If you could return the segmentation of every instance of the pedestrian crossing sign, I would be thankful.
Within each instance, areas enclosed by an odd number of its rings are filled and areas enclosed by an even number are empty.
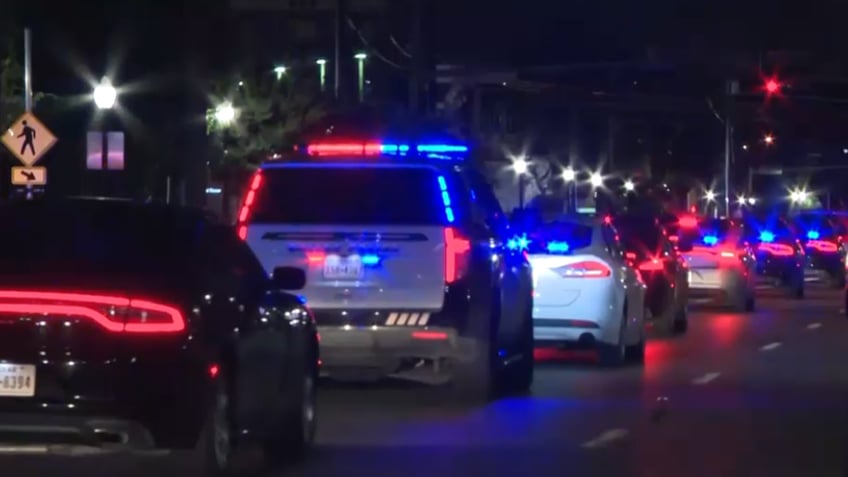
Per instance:
[[[47,127],[31,113],[27,112],[12,124],[2,135],[0,140],[17,159],[26,166],[30,167],[43,157],[56,143],[57,139]]]

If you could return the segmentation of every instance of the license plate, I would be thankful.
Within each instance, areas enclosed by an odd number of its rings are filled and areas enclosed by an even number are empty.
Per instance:
[[[0,364],[0,397],[32,397],[35,393],[36,369],[35,365]]]
[[[363,265],[360,257],[356,255],[345,257],[335,255],[331,255],[326,257],[323,270],[324,278],[336,280],[354,280],[362,278],[363,274]]]

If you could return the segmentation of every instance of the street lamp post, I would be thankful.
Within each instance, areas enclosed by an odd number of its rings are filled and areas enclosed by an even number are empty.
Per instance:
[[[284,65],[277,65],[279,66],[275,66],[273,70],[276,76],[277,80],[281,80],[283,75],[286,73],[287,69]]]
[[[569,213],[575,213],[577,208],[576,173],[574,169],[569,167],[562,172],[562,179],[565,181],[566,185],[567,205]]]
[[[353,56],[357,60],[358,72],[358,85],[359,101],[364,103],[364,64],[367,57],[367,53],[360,52]]]
[[[326,66],[327,60],[323,58],[316,59],[316,63],[319,67],[319,71],[320,91],[325,93],[326,79]]]
[[[528,162],[523,158],[519,158],[514,161],[512,166],[514,170],[518,176],[519,182],[519,210],[524,208],[526,181],[526,176],[529,166]]]
[[[104,111],[111,110],[115,106],[117,99],[117,90],[112,84],[110,78],[103,77],[98,85],[95,86],[92,95],[95,105],[99,110]],[[108,146],[106,124],[105,117],[100,120],[102,154],[101,155],[101,166],[103,171],[108,171]]]

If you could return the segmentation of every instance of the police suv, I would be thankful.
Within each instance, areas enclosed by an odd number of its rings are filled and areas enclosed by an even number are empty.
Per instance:
[[[325,141],[299,147],[296,155],[264,163],[251,180],[236,225],[239,236],[247,242],[269,273],[281,265],[304,268],[308,283],[301,293],[314,312],[321,340],[322,373],[340,380],[367,380],[393,377],[436,385],[450,383],[460,399],[487,400],[502,392],[528,391],[533,379],[532,273],[525,255],[506,246],[510,234],[508,222],[487,182],[466,161],[468,147],[457,143],[388,143],[376,141],[334,142]]]

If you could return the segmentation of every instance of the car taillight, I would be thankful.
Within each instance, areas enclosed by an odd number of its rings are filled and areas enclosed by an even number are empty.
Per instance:
[[[554,270],[566,278],[596,278],[609,277],[611,274],[611,269],[606,265],[598,261],[588,260],[574,263],[559,267]]]
[[[651,259],[641,263],[638,267],[640,271],[651,271],[649,272],[664,271],[664,266],[663,262],[657,259]]]
[[[446,227],[444,230],[444,242],[445,246],[444,251],[445,282],[449,284],[463,277],[467,271],[470,257],[471,242],[466,238],[453,227]]]
[[[807,243],[807,247],[814,248],[820,252],[827,253],[835,253],[838,251],[838,247],[835,243],[827,241],[821,240],[809,240]]]
[[[678,226],[685,228],[694,228],[698,227],[698,218],[691,216],[683,216],[678,219]]]
[[[758,247],[758,251],[763,251],[771,254],[775,256],[790,256],[794,255],[795,251],[791,246],[785,244],[773,243],[761,243]]]
[[[256,171],[252,178],[247,192],[239,213],[237,220],[237,232],[241,240],[246,240],[248,227],[247,226],[251,212],[263,180],[262,171],[261,169]]]
[[[186,330],[185,318],[178,308],[154,301],[118,296],[77,293],[7,290],[0,290],[0,314],[25,314],[37,319],[39,315],[50,317],[84,318],[93,322],[108,331],[118,333],[177,333]]]
[[[625,257],[629,260],[636,260],[637,256],[637,254],[633,252],[626,252]]]

